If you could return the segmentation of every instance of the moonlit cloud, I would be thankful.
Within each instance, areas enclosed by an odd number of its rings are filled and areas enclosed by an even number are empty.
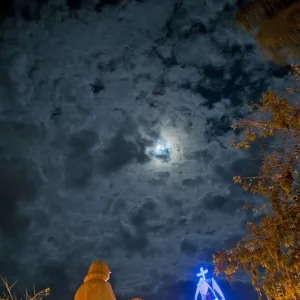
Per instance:
[[[242,174],[253,174],[259,168],[247,159],[250,154],[229,147],[229,142],[235,136],[230,127],[233,121],[247,112],[247,102],[258,99],[261,93],[271,87],[283,88],[288,68],[281,68],[262,61],[251,39],[241,34],[234,28],[233,17],[237,7],[235,1],[164,0],[124,1],[101,2],[91,1],[56,1],[15,2],[12,16],[2,20],[0,56],[0,185],[2,217],[0,223],[0,272],[13,281],[18,278],[24,285],[51,286],[52,292],[51,300],[70,299],[83,278],[90,263],[96,259],[105,260],[112,271],[112,285],[120,300],[139,295],[148,299],[190,299],[191,289],[197,285],[196,270],[200,264],[212,268],[211,253],[223,247],[229,247],[242,235],[246,219],[252,217],[241,210],[244,203],[260,201],[233,184],[232,176]],[[169,161],[154,159],[147,151],[160,141],[166,141],[172,148]],[[228,290],[233,299],[239,299],[248,280],[241,274],[239,284]]]

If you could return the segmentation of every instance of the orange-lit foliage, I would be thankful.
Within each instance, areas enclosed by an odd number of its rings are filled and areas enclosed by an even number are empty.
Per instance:
[[[299,32],[300,28],[300,4],[299,0],[251,0],[246,3],[236,15],[236,20],[239,27],[243,27],[247,32],[253,36],[261,53],[264,58],[269,58],[278,63],[284,63],[288,56],[294,57],[300,57],[300,47],[299,49],[300,36]]]
[[[16,295],[12,290],[16,283],[16,282],[10,286],[6,278],[1,278],[3,282],[6,291],[1,297],[0,295],[0,300],[41,300],[50,295],[50,288],[47,288],[38,292],[35,291],[35,287],[33,290],[33,294],[29,294],[27,290],[26,291],[25,295],[22,297],[21,298]]]
[[[260,298],[265,294],[268,299],[278,299],[293,300],[300,299],[300,187],[299,183],[300,175],[299,171],[300,147],[300,107],[299,99],[293,99],[293,104],[284,97],[280,97],[273,92],[269,91],[263,95],[260,104],[252,104],[250,118],[239,120],[238,124],[235,124],[231,127],[241,129],[242,133],[232,145],[238,148],[248,149],[253,143],[257,143],[261,148],[261,166],[259,174],[254,177],[234,177],[234,182],[241,184],[244,189],[263,196],[267,200],[267,204],[262,204],[264,214],[259,224],[248,223],[246,235],[239,241],[233,249],[221,251],[213,255],[215,267],[215,273],[225,272],[227,279],[231,280],[238,269],[245,270],[251,277],[252,283]],[[292,65],[294,78],[300,80],[300,72],[298,66]],[[298,98],[298,87],[286,91]],[[273,138],[273,142],[267,145],[266,139]]]

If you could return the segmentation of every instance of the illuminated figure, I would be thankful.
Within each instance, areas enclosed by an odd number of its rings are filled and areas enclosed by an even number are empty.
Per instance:
[[[215,278],[207,279],[206,280],[205,274],[209,271],[207,270],[203,270],[202,266],[200,269],[200,273],[197,274],[198,277],[200,277],[197,287],[194,300],[225,300],[225,298],[220,288],[214,279]]]
[[[106,264],[100,261],[95,261],[90,267],[88,272],[84,279],[84,283],[80,286],[75,295],[74,300],[116,300],[111,285],[107,282],[109,278],[111,272]]]

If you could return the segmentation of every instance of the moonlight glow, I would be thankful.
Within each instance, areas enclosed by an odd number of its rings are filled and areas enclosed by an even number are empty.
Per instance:
[[[153,157],[167,161],[170,159],[172,149],[170,145],[169,145],[164,141],[161,140],[157,142],[151,152]]]
[[[172,169],[182,162],[182,156],[183,144],[188,145],[186,139],[187,135],[182,130],[172,126],[169,126],[169,121],[161,122],[161,127],[156,130],[160,132],[159,136],[156,140],[152,140],[152,146],[148,147],[146,151],[151,160],[148,166],[150,169],[155,168],[155,170],[161,169],[165,171],[172,167]]]

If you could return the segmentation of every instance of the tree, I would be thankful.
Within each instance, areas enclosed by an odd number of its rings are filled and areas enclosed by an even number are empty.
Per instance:
[[[32,295],[28,293],[27,289],[24,296],[24,298],[20,298],[16,296],[16,294],[12,292],[13,287],[15,286],[17,282],[11,285],[8,282],[6,278],[3,278],[1,277],[2,280],[6,291],[1,297],[0,295],[0,300],[41,300],[50,295],[50,288],[47,288],[38,292],[35,291],[35,287],[33,290],[33,294]]]
[[[271,91],[264,93],[259,104],[251,103],[250,118],[242,119],[231,127],[241,130],[241,134],[237,136],[237,141],[231,144],[235,147],[248,149],[253,143],[257,143],[261,150],[260,160],[262,165],[256,177],[243,177],[235,176],[233,179],[235,183],[241,184],[244,189],[263,196],[267,201],[256,209],[262,209],[263,213],[262,219],[258,225],[248,222],[245,236],[232,249],[219,251],[213,255],[215,267],[215,273],[225,272],[227,278],[230,282],[238,269],[244,270],[249,274],[260,300],[263,294],[269,299],[276,299],[293,300],[300,299],[300,186],[299,182],[300,176],[299,170],[300,148],[300,108],[298,96],[298,83],[300,76],[299,66],[292,64],[292,72],[294,79],[298,80],[295,87],[285,91],[297,99],[288,100]]]
[[[236,13],[236,20],[238,27],[243,28],[250,34],[253,36],[260,51],[264,58],[269,58],[275,62],[280,63],[284,63],[288,57],[300,57],[300,49],[299,45],[300,41],[300,4],[299,0],[250,0]]]

